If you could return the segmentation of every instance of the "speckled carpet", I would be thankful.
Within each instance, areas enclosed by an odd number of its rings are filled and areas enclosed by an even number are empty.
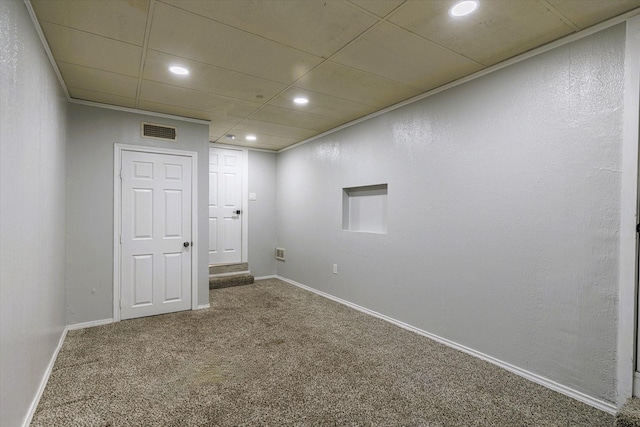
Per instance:
[[[252,285],[210,291],[211,308],[127,321],[68,333],[31,426],[373,426],[613,426],[614,417],[533,383],[490,364],[278,280],[264,280]]]
[[[615,427],[640,427],[640,399],[633,397],[635,398],[628,399],[627,401],[616,415]]]

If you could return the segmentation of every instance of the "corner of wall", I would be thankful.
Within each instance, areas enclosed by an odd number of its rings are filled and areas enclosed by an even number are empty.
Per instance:
[[[637,280],[636,274],[637,262],[637,235],[635,228],[638,221],[638,150],[640,127],[639,122],[640,100],[640,15],[627,20],[626,30],[625,59],[624,107],[623,128],[621,194],[619,280],[618,291],[618,327],[617,364],[617,405],[619,409],[634,392],[634,385],[636,328]]]

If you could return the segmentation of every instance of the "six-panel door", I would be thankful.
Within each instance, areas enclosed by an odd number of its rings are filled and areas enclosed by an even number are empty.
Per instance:
[[[191,309],[191,259],[192,255],[191,212],[192,185],[191,158],[185,156],[129,151],[122,151],[121,186],[121,319],[133,318]]]
[[[209,158],[209,264],[238,263],[242,261],[242,252],[241,248],[242,238],[242,152],[234,150],[211,148]]]

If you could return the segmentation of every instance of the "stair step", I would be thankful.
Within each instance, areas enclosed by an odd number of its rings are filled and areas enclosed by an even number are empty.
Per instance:
[[[640,399],[636,398],[629,398],[616,415],[615,424],[616,427],[640,427]]]
[[[211,277],[209,279],[209,289],[216,289],[253,284],[254,282],[254,275],[243,273],[245,274],[231,275],[233,276]]]
[[[212,275],[229,273],[238,272],[243,272],[248,271],[248,263],[232,263],[228,264],[219,264],[209,265],[209,274]]]

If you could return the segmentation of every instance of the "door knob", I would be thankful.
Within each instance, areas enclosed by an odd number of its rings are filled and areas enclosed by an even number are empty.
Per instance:
[[[183,245],[186,249],[187,248],[190,246],[190,242],[184,242]]]
[[[236,210],[235,213],[237,215],[239,215],[243,212],[240,210]]]

